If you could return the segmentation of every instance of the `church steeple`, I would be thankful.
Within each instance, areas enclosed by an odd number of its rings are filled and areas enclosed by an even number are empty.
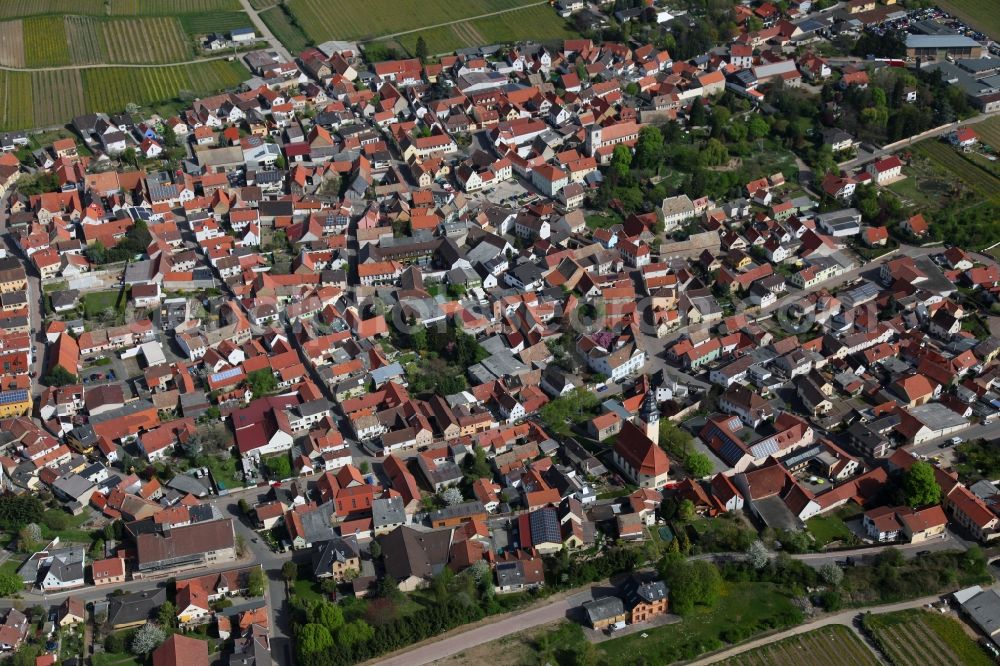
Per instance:
[[[654,444],[658,444],[659,434],[659,426],[660,414],[655,395],[655,389],[650,387],[647,391],[640,408],[639,414],[640,418],[645,424],[645,432],[647,436]]]

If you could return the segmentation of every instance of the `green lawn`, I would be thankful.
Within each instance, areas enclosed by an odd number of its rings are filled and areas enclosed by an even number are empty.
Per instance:
[[[279,481],[292,477],[292,464],[291,457],[289,452],[281,452],[268,457],[262,458],[262,462],[268,471],[269,476],[272,480]]]
[[[808,529],[815,539],[817,546],[822,547],[826,546],[830,542],[852,538],[852,533],[843,520],[846,516],[839,512],[833,514],[822,516],[816,516],[807,520],[806,523]]]
[[[208,467],[216,484],[222,484],[223,488],[227,490],[243,487],[243,483],[236,478],[236,459],[231,456],[221,458],[214,455],[206,455],[204,460],[199,458],[199,462]]]
[[[722,597],[713,608],[700,607],[679,623],[651,629],[644,632],[648,637],[642,639],[642,632],[601,643],[599,647],[607,664],[664,664],[693,657],[718,648],[735,635],[728,632],[738,629],[745,636],[800,622],[803,616],[792,604],[790,599],[776,585],[768,583],[728,583]]]
[[[94,654],[91,658],[91,662],[93,666],[143,666],[144,662],[142,659],[125,653],[106,653],[102,652]]]
[[[621,224],[622,220],[618,215],[609,212],[608,214],[596,214],[585,216],[585,225],[592,230],[603,228],[608,228],[616,224]]]
[[[108,309],[121,311],[125,308],[118,309],[117,305],[119,295],[119,291],[107,291],[87,293],[83,297],[84,312],[87,318],[96,318]]]
[[[319,588],[315,581],[303,577],[306,573],[304,568],[300,566],[300,577],[294,582],[291,592],[291,596],[299,599],[321,601],[327,598]]]
[[[72,515],[65,512],[60,509],[49,509],[45,513],[57,513],[64,514],[68,520],[65,528],[55,530],[50,528],[44,522],[40,525],[44,539],[51,539],[58,536],[62,542],[71,542],[89,544],[92,540],[91,531],[80,527],[92,517],[91,511],[87,510],[83,511],[80,515]]]

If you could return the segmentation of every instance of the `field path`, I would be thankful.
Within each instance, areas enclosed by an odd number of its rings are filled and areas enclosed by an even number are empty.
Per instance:
[[[253,23],[255,28],[271,46],[273,50],[290,62],[295,60],[283,43],[278,40],[265,23],[259,16],[258,10],[253,7],[249,0],[240,0],[243,9],[247,14]]]
[[[858,635],[867,644],[865,637],[859,633],[853,623],[854,618],[860,613],[866,612],[879,613],[887,613],[902,610],[922,607],[931,602],[939,601],[942,595],[935,595],[902,602],[870,607],[851,609],[823,617],[815,621],[801,624],[784,631],[772,634],[738,645],[691,662],[691,666],[707,666],[757,648],[768,645],[777,641],[826,626],[838,624],[847,626]]]
[[[532,7],[550,4],[547,0],[542,1],[482,14],[478,15],[421,27],[382,35],[357,41],[360,43],[370,42],[382,40],[433,29],[476,20],[521,10]],[[241,0],[245,6],[249,6],[249,0]]]
[[[228,59],[232,55],[220,55],[175,62],[150,64],[122,63],[106,63],[71,65],[34,68],[23,68],[0,66],[0,71],[29,72],[39,72],[107,68],[125,68],[156,69],[166,67],[181,66]]]

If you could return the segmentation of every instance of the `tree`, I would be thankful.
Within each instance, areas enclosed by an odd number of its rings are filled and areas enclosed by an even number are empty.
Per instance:
[[[428,48],[425,39],[421,36],[419,36],[415,46],[415,56],[422,62],[426,62],[428,55]]]
[[[925,461],[916,461],[904,475],[902,485],[907,504],[913,508],[941,503],[941,490],[936,481],[933,467]]]
[[[770,560],[770,554],[763,542],[759,540],[755,540],[747,550],[747,554],[750,564],[757,570],[761,570],[769,564]]]
[[[297,647],[301,656],[303,661],[307,661],[309,657],[317,655],[330,649],[334,646],[334,641],[332,636],[328,629],[322,625],[314,623],[308,623],[301,627],[297,633],[296,638]]]
[[[632,154],[630,149],[622,143],[615,147],[612,155],[611,164],[612,169],[620,178],[624,178],[628,176],[632,161]]]
[[[689,521],[695,516],[695,504],[689,499],[684,499],[678,504],[677,511],[677,517],[683,521]]]
[[[439,495],[440,499],[445,502],[446,505],[450,506],[454,506],[463,502],[464,498],[460,490],[456,487],[450,487],[442,491]]]
[[[766,121],[763,117],[757,114],[753,114],[750,119],[747,125],[748,133],[751,139],[756,139],[764,137],[769,133],[770,128]]]
[[[474,479],[487,478],[491,477],[491,469],[487,460],[485,450],[480,446],[473,446],[473,455],[465,457],[465,463],[466,469],[470,477]]]
[[[35,552],[42,544],[42,533],[40,527],[35,523],[29,523],[18,531],[18,549],[22,552],[28,553]]]
[[[264,396],[276,390],[277,386],[277,381],[272,371],[268,368],[252,371],[249,375],[248,373],[246,380],[255,398]]]
[[[246,540],[242,535],[236,535],[235,544],[235,548],[237,557],[241,558],[245,556],[248,548]]]
[[[21,495],[5,494],[0,496],[0,523],[7,529],[16,529],[28,524],[39,522],[42,518],[44,510],[42,502],[36,496],[25,494]]]
[[[696,605],[712,606],[721,594],[723,583],[719,570],[713,563],[706,561],[687,561],[679,553],[669,553],[660,564],[660,574],[671,591],[671,606],[674,612],[682,616],[690,613]]]
[[[43,382],[49,386],[64,386],[77,383],[77,376],[71,373],[61,366],[57,365],[43,378]]]
[[[248,594],[253,597],[260,597],[264,596],[266,587],[266,578],[262,569],[258,568],[254,568],[250,573],[248,577],[247,586]]]
[[[40,657],[42,651],[41,646],[29,643],[25,643],[13,656],[10,661],[10,666],[35,666],[37,657]]]
[[[658,128],[651,125],[646,125],[640,131],[639,138],[637,143],[634,161],[638,169],[653,169],[657,167],[662,160],[663,144],[663,138],[662,134]]]
[[[174,628],[177,618],[177,610],[175,604],[169,601],[165,601],[159,608],[157,612],[157,620],[162,627],[170,628]]]
[[[0,573],[0,596],[5,597],[10,597],[24,590],[24,584],[22,580],[18,575],[10,573]]]
[[[248,503],[246,499],[241,498],[238,503],[240,511],[244,516],[248,516],[251,512],[251,508]]]
[[[310,617],[313,622],[326,628],[332,635],[345,624],[343,612],[339,606],[326,602],[321,602],[314,607]]]
[[[296,580],[298,573],[297,565],[292,560],[284,563],[281,570],[283,579],[288,583],[292,583]]]
[[[138,655],[145,655],[150,653],[161,644],[165,641],[166,636],[163,630],[155,624],[147,622],[135,632],[130,647],[132,653]]]
[[[371,640],[374,636],[374,629],[364,621],[359,619],[344,625],[339,631],[336,638],[338,645],[346,649],[360,643],[364,643]]]
[[[122,653],[126,648],[124,636],[121,634],[111,633],[104,639],[104,648],[106,652],[118,654]]]
[[[697,452],[692,452],[686,456],[683,463],[693,478],[702,478],[711,474],[714,468],[712,462],[707,455]]]
[[[380,543],[376,540],[372,540],[369,547],[369,550],[372,560],[377,560],[381,557],[382,551]]]
[[[842,583],[844,577],[844,573],[842,569],[834,563],[828,562],[821,567],[819,572],[824,581],[830,586],[837,587]]]

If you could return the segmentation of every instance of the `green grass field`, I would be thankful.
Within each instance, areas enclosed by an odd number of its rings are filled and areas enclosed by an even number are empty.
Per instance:
[[[288,0],[287,6],[312,41],[320,42],[332,39],[370,39],[426,26],[430,26],[534,3],[539,0],[465,0],[458,2],[447,0]]]
[[[935,3],[942,8],[964,20],[970,25],[988,34],[994,39],[1000,39],[1000,12],[997,11],[998,7],[995,0],[939,0]]]
[[[767,664],[795,666],[802,663],[835,666],[861,666],[876,665],[880,663],[874,654],[847,626],[833,625],[794,636],[741,654],[720,662],[724,666],[748,666],[756,664]]]

